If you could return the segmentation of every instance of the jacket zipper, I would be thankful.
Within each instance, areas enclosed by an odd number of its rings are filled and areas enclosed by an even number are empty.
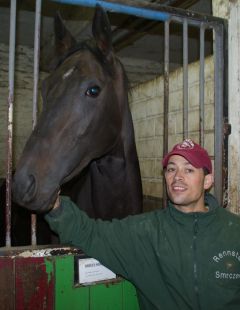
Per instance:
[[[197,305],[197,309],[200,310],[199,294],[198,277],[197,260],[197,255],[196,251],[197,247],[196,242],[197,242],[198,226],[198,214],[194,215],[194,219],[193,234],[193,264],[194,282],[194,288],[196,296]]]

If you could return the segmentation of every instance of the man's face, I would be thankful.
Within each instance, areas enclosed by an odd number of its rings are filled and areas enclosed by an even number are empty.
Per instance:
[[[204,204],[204,191],[211,187],[213,180],[212,173],[205,176],[202,168],[198,169],[191,165],[184,157],[177,155],[172,155],[169,159],[168,164],[165,171],[165,177],[167,189],[168,196],[176,208],[184,212],[207,212]]]

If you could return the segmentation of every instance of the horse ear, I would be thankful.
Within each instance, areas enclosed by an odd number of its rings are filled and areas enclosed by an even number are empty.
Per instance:
[[[96,43],[99,49],[105,56],[109,56],[111,55],[112,47],[112,37],[111,28],[107,13],[104,11],[100,5],[97,5],[96,8],[92,26],[92,33],[96,41]]]
[[[57,12],[54,19],[55,37],[55,52],[56,56],[60,56],[67,52],[67,51],[75,45],[76,45],[76,41],[69,31],[65,26],[61,16],[59,12]]]

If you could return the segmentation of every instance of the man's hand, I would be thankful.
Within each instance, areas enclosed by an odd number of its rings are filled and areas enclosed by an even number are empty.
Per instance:
[[[60,204],[60,192],[59,190],[57,197],[57,198],[53,206],[52,210],[59,208]]]

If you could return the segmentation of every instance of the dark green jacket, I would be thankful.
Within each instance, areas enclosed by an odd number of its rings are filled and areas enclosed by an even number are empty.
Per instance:
[[[209,206],[209,213],[183,213],[174,208],[171,204],[165,209],[128,217],[122,220],[113,220],[112,222],[96,221],[88,218],[85,213],[81,211],[66,197],[61,197],[61,207],[49,213],[46,218],[52,229],[59,234],[61,243],[70,244],[81,248],[86,254],[99,260],[106,266],[116,273],[121,275],[132,282],[136,287],[141,309],[148,310],[160,309],[165,310],[240,310],[240,218],[218,206],[212,195],[206,195],[206,202]]]

